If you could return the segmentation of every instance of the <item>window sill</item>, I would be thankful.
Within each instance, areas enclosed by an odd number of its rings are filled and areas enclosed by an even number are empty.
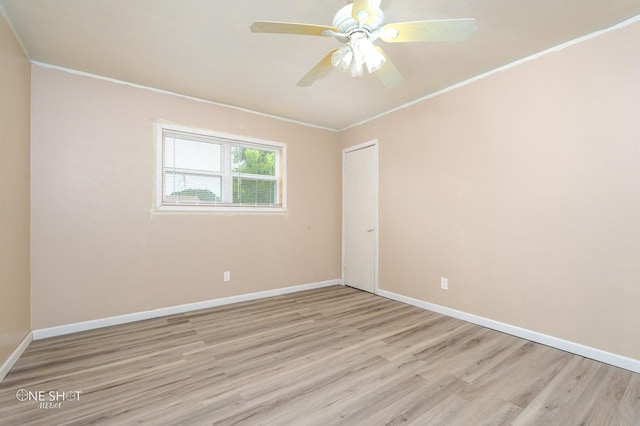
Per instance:
[[[278,213],[283,213],[287,211],[286,207],[268,207],[246,206],[209,206],[195,205],[191,206],[185,205],[178,206],[172,205],[163,205],[161,206],[156,206],[155,211],[159,213],[238,213],[257,213],[261,214]]]

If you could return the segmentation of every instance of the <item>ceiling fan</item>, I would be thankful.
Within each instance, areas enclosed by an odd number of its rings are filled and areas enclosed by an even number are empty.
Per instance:
[[[401,74],[379,46],[373,44],[378,38],[389,43],[427,41],[467,41],[476,30],[476,23],[474,18],[420,21],[385,24],[385,17],[380,7],[381,0],[355,0],[338,11],[333,20],[332,26],[266,21],[254,21],[250,27],[251,32],[291,34],[334,37],[344,45],[331,51],[296,84],[302,87],[309,86],[329,72],[333,66],[354,76],[362,76],[365,66],[369,73],[375,73],[387,88],[395,87],[403,81]]]

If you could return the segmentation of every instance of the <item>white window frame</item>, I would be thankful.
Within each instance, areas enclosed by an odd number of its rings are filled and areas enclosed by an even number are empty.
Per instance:
[[[286,211],[286,144],[278,142],[235,135],[207,130],[188,127],[167,123],[157,123],[155,127],[156,153],[155,210],[159,212],[254,212],[265,213]],[[164,140],[163,135],[165,130],[169,131],[189,133],[200,136],[214,138],[224,143],[223,156],[223,169],[222,173],[228,177],[237,176],[264,180],[266,176],[245,174],[231,173],[230,149],[225,149],[233,145],[238,145],[278,152],[276,159],[276,179],[280,204],[276,206],[267,205],[252,206],[244,205],[222,204],[213,205],[209,204],[187,205],[164,204],[163,182],[164,166],[163,156]],[[226,185],[227,190],[232,186]]]

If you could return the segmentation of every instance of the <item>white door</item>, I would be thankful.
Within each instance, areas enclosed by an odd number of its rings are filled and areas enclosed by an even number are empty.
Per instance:
[[[343,283],[349,286],[374,293],[376,292],[377,256],[377,143],[372,143],[343,150]]]

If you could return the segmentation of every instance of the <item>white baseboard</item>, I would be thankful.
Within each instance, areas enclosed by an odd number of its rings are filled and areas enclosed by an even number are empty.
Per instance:
[[[269,290],[241,295],[203,301],[134,313],[75,323],[41,329],[33,330],[33,340],[37,340],[115,325],[182,313],[224,305],[286,294],[342,284],[340,279],[325,281]]]
[[[13,366],[24,352],[29,345],[33,339],[33,333],[29,332],[4,362],[0,367],[0,382],[2,382]]]
[[[552,347],[638,373],[640,373],[640,360],[630,358],[562,339],[519,327],[460,311],[454,309],[431,303],[383,290],[378,290],[377,294],[380,296],[449,316],[492,329]]]

